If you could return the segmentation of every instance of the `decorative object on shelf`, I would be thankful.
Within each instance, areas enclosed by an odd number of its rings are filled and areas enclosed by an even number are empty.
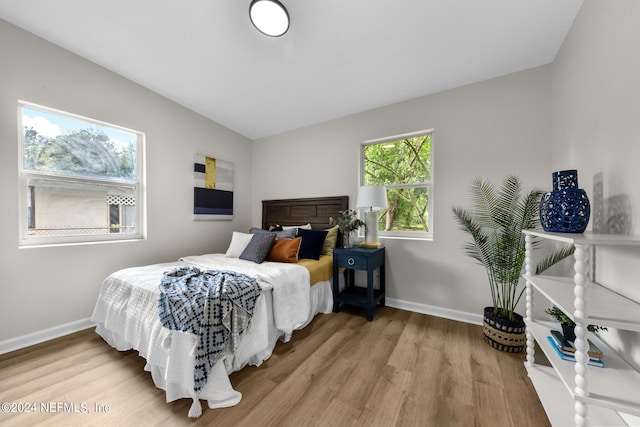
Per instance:
[[[343,247],[347,248],[351,248],[351,233],[359,228],[365,224],[359,219],[355,210],[350,210],[348,209],[344,211],[340,211],[341,215],[337,218],[329,217],[329,223],[333,226],[337,225],[343,237]]]
[[[463,246],[465,253],[485,267],[488,276],[493,306],[485,310],[485,314],[483,331],[487,342],[495,348],[510,352],[521,352],[525,347],[526,337],[521,315],[515,313],[515,309],[526,288],[519,283],[525,259],[525,238],[522,229],[534,229],[538,227],[538,208],[541,191],[533,190],[523,196],[522,185],[518,177],[509,174],[504,180],[500,188],[496,189],[493,184],[478,177],[472,183],[469,194],[472,200],[472,208],[468,210],[461,207],[455,207],[451,210],[461,229],[471,236],[472,240]],[[539,262],[536,272],[541,272],[573,253],[573,247],[569,246],[554,252]],[[496,317],[515,324],[505,327],[507,331],[495,332]],[[519,338],[508,336],[496,339],[504,334],[520,334]]]
[[[554,330],[550,330],[550,336],[554,341],[556,346],[564,353],[575,355],[576,349],[572,342],[566,339],[564,335],[560,331]],[[587,353],[589,358],[602,360],[604,355],[602,351],[590,340],[586,340],[588,341],[588,348]]]
[[[252,24],[262,33],[268,36],[275,37],[281,36],[288,31],[290,18],[287,10],[283,4],[276,0],[251,0],[249,13]]]
[[[575,322],[561,310],[561,309],[554,305],[553,307],[545,309],[545,313],[546,313],[553,317],[555,320],[559,322],[562,328],[563,336],[569,341],[574,341],[576,337],[575,336]],[[588,325],[587,330],[591,332],[596,332],[602,330],[609,330],[605,327],[594,325]]]
[[[575,325],[561,324],[562,333],[565,338],[570,341],[575,341],[576,336],[575,335]]]
[[[541,198],[539,215],[541,224],[544,230],[551,232],[574,233],[580,233],[584,232],[588,224],[590,216],[590,202],[585,190],[578,188],[578,175],[577,170],[565,170],[552,173],[553,181],[553,191],[545,193]]]
[[[550,343],[552,348],[555,352],[561,359],[570,361],[575,363],[576,359],[575,358],[575,348],[573,353],[566,351],[562,350],[562,349],[556,341],[554,337],[550,335],[547,338],[548,342]],[[604,367],[604,363],[601,358],[595,358],[589,357],[587,364],[591,366],[601,367],[602,368]]]
[[[386,187],[382,186],[361,186],[358,191],[357,200],[357,207],[361,209],[366,209],[365,218],[365,240],[363,246],[372,247],[379,246],[378,237],[378,211],[387,209],[387,202]]]

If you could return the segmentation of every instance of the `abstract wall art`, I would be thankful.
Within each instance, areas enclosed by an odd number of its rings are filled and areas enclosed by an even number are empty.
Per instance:
[[[212,157],[200,154],[196,154],[194,164],[194,218],[197,220],[229,220],[233,218],[233,192],[234,170],[233,163]]]

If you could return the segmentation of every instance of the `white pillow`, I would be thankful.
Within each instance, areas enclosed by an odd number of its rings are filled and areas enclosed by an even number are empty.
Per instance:
[[[308,223],[304,225],[288,226],[282,226],[283,231],[284,230],[294,229],[300,228],[310,230],[312,229],[312,227],[310,223]]]
[[[227,251],[225,254],[226,257],[239,258],[239,257],[252,239],[253,235],[248,233],[243,233],[234,231],[233,233],[231,242]]]

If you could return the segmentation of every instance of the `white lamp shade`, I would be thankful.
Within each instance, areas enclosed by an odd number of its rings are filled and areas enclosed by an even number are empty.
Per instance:
[[[363,209],[376,210],[386,209],[388,207],[387,202],[386,187],[382,186],[361,186],[358,191],[357,200],[357,208]]]

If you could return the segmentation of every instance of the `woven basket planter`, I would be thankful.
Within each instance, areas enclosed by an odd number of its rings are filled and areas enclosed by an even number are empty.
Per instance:
[[[512,321],[493,315],[493,307],[486,307],[484,310],[484,315],[483,330],[485,341],[493,347],[499,350],[512,353],[522,352],[526,346],[526,327],[522,316],[514,312],[514,320]]]

